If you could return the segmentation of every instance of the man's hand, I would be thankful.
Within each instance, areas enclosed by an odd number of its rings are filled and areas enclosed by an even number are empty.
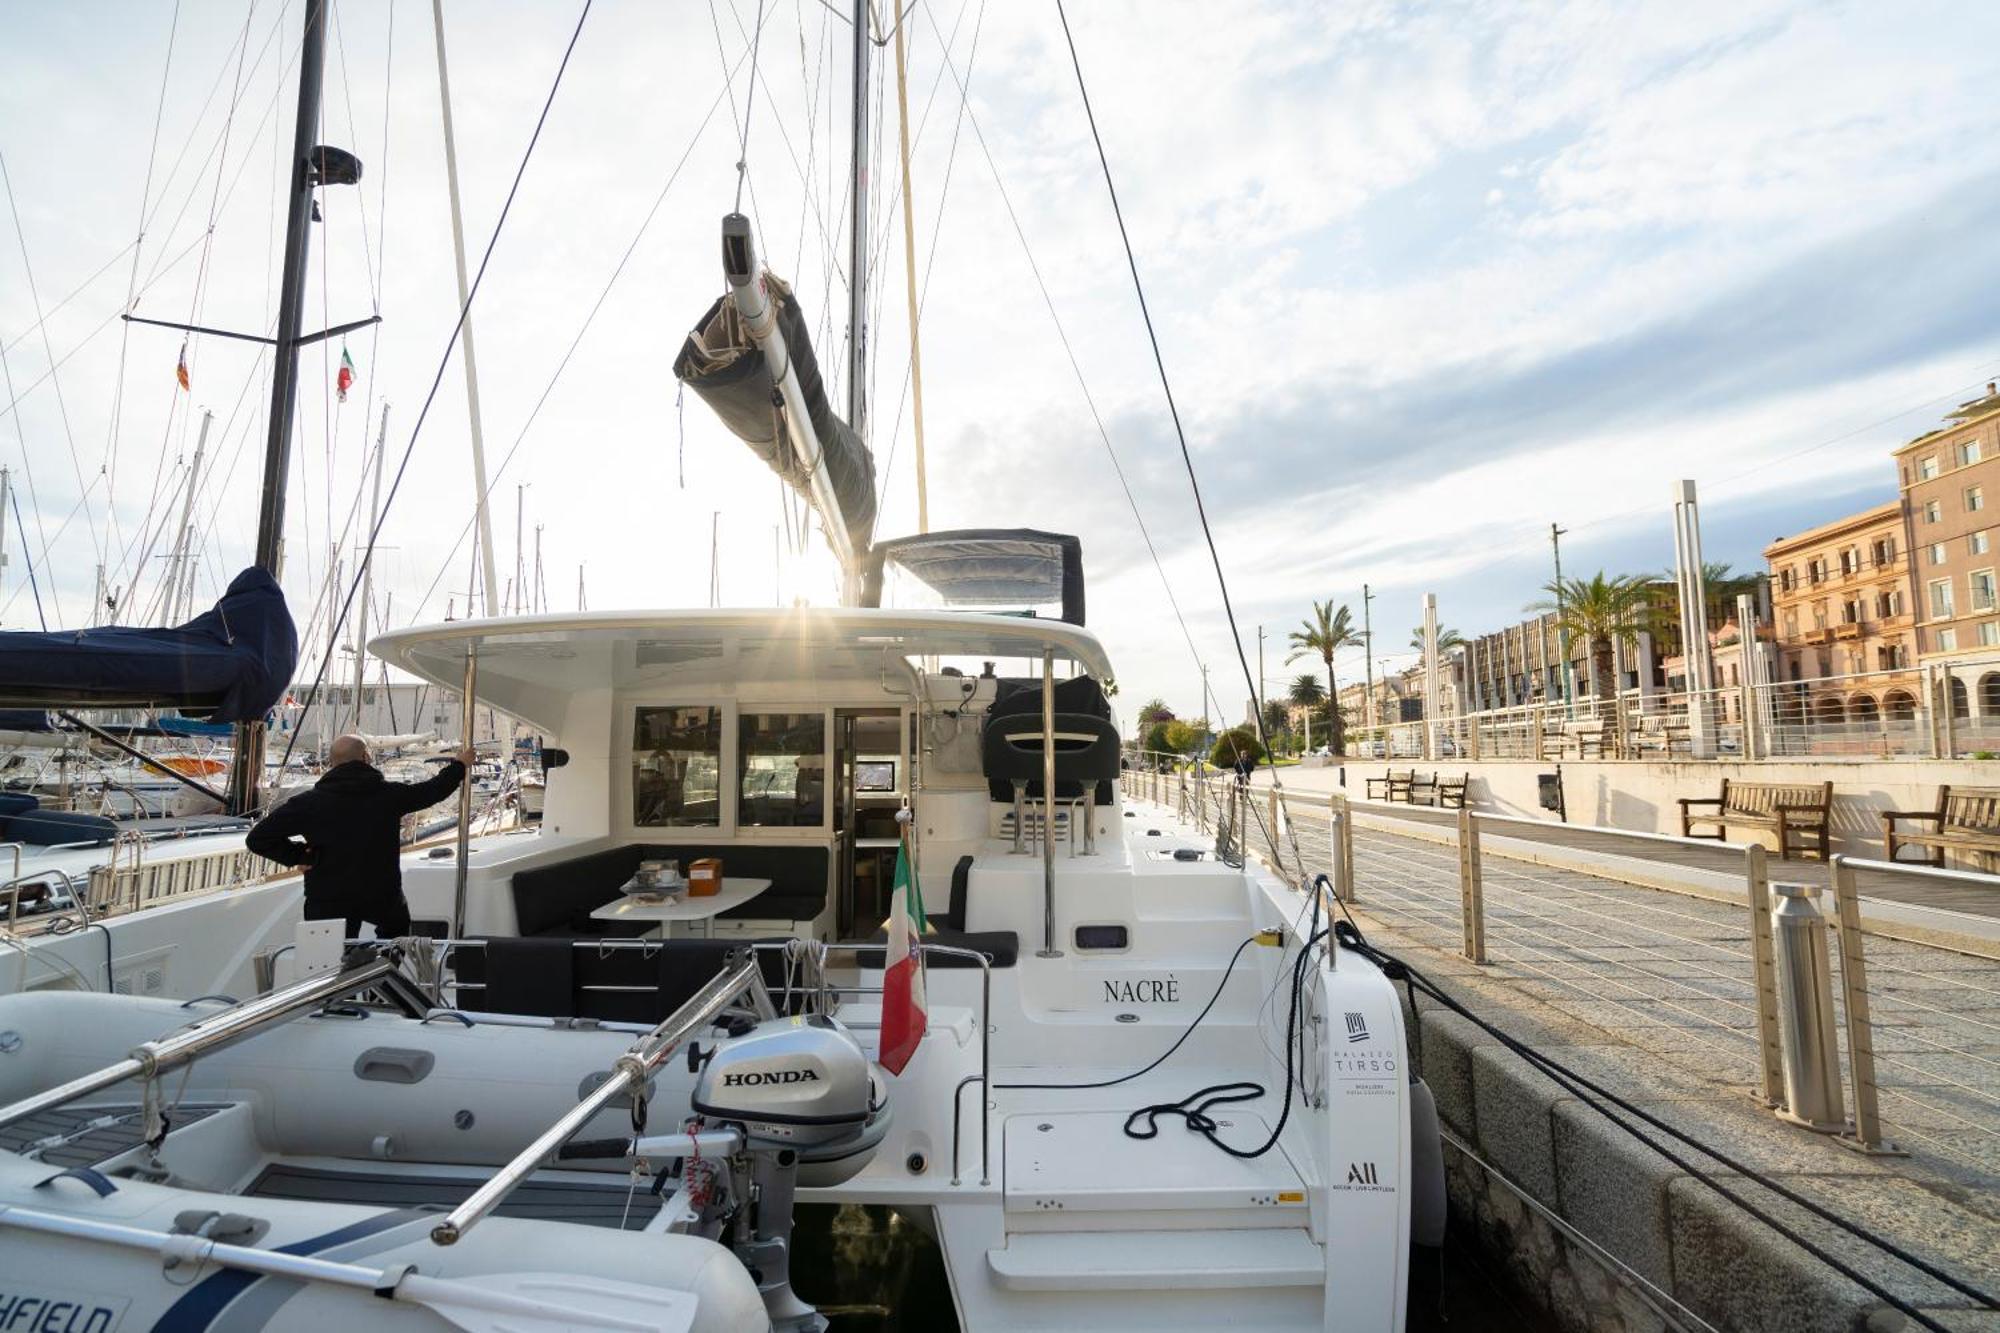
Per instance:
[[[461,749],[451,757],[469,770],[473,767],[477,759],[476,751],[470,747]]]

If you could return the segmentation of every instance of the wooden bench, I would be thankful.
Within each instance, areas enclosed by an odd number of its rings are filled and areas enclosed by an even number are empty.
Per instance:
[[[1434,804],[1444,808],[1459,809],[1465,806],[1470,774],[1462,774],[1455,778],[1449,778],[1441,775],[1434,779]]]
[[[1907,845],[1931,849],[1920,863],[1942,868],[1949,851],[1981,855],[1983,867],[1992,863],[1985,859],[2000,854],[2000,788],[1939,786],[1937,806],[1933,811],[1883,811],[1880,816],[1886,860],[1896,861],[1898,847]],[[1897,826],[1900,821],[1928,821],[1933,827],[1927,831],[1900,831]]]
[[[1682,836],[1727,839],[1728,826],[1768,829],[1776,832],[1780,859],[1790,859],[1798,833],[1815,837],[1820,860],[1828,859],[1832,788],[1831,780],[1820,784],[1787,784],[1732,781],[1724,778],[1717,798],[1680,798]],[[1716,834],[1699,836],[1691,830],[1694,824],[1716,825]],[[1694,813],[1692,806],[1714,806],[1714,813]]]
[[[1413,771],[1408,790],[1405,797],[1406,802],[1413,805],[1421,804],[1431,806],[1436,804],[1437,777],[1434,772],[1428,775],[1418,774]]]
[[[1382,777],[1366,779],[1366,799],[1409,802],[1411,798],[1411,789],[1416,777],[1414,770],[1388,770]]]

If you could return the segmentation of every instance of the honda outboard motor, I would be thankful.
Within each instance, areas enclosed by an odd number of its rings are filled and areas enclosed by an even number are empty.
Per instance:
[[[605,1157],[635,1159],[665,1173],[661,1186],[679,1180],[664,1210],[669,1231],[702,1236],[728,1245],[756,1280],[774,1328],[789,1333],[819,1333],[827,1322],[790,1289],[789,1256],[796,1188],[839,1184],[864,1169],[886,1134],[890,1119],[874,1069],[857,1041],[834,1019],[817,1014],[773,1018],[707,1049],[691,1046],[688,1059],[702,1068],[690,1101],[693,1113],[680,1133],[570,1144],[560,1154],[566,1158]]]
[[[752,1150],[783,1149],[795,1154],[801,1182],[809,1187],[837,1186],[865,1167],[887,1131],[889,1118],[870,1063],[849,1033],[833,1019],[817,1014],[765,1021],[747,1035],[721,1043],[708,1060],[691,1099],[694,1112],[705,1119],[742,1125]]]

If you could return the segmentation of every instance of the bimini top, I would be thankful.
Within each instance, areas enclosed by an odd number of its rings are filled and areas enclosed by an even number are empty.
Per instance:
[[[951,608],[1020,610],[1059,605],[1062,620],[1080,626],[1086,622],[1080,540],[1073,536],[1028,529],[964,529],[916,535],[877,543],[866,557],[862,605],[881,606],[885,585],[896,572],[910,576]]]
[[[265,571],[254,567],[238,574],[217,606],[178,628],[103,627],[72,631],[0,633],[0,705],[37,708],[145,707],[177,709],[223,723],[258,720],[283,697],[297,661],[295,628],[276,581]]]
[[[1046,649],[1103,684],[1112,681],[1111,666],[1098,639],[1080,627],[1052,620],[938,611],[889,611],[866,608],[805,608],[786,610],[672,610],[560,614],[460,621],[389,632],[370,642],[371,653],[445,689],[461,689],[468,652],[476,656],[475,696],[515,717],[550,730],[562,725],[570,698],[580,691],[824,680],[844,677],[879,683],[885,668],[906,676],[914,658],[1039,659]]]

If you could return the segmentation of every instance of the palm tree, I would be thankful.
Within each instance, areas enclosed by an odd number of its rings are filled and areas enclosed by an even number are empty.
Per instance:
[[[1454,629],[1439,627],[1437,634],[1437,648],[1441,654],[1454,648],[1465,646],[1465,641],[1460,633]],[[1424,637],[1422,627],[1416,627],[1412,632],[1410,647],[1421,654],[1424,649]]]
[[[1608,576],[1600,571],[1589,579],[1567,578],[1544,586],[1550,598],[1530,605],[1528,611],[1555,614],[1556,629],[1569,641],[1586,643],[1589,655],[1593,694],[1600,702],[1614,695],[1614,644],[1636,645],[1639,634],[1652,628],[1655,606],[1647,578],[1627,575]]]
[[[1703,561],[1702,569],[1707,617],[1711,630],[1718,629],[1734,617],[1737,597],[1742,594],[1756,595],[1761,576],[1755,573],[1737,574],[1727,562]],[[1671,569],[1656,577],[1676,592],[1673,596],[1661,599],[1661,619],[1666,622],[1670,611],[1673,620],[1662,627],[1672,634],[1678,632],[1677,572]]]
[[[1295,706],[1309,709],[1316,708],[1323,703],[1327,692],[1313,673],[1302,673],[1293,679],[1288,690],[1287,700]]]
[[[1362,636],[1352,624],[1350,608],[1342,606],[1336,611],[1330,599],[1323,603],[1314,601],[1313,617],[1288,635],[1291,650],[1285,661],[1289,663],[1303,657],[1318,655],[1325,665],[1327,677],[1327,698],[1337,701],[1338,691],[1334,670],[1334,657],[1337,652],[1361,644]],[[1331,750],[1337,754],[1344,753],[1344,726],[1337,707],[1331,721]]]

